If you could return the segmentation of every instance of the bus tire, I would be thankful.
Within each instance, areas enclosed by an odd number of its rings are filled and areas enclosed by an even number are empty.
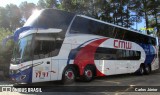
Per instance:
[[[62,77],[62,84],[70,84],[74,82],[76,77],[75,73],[75,69],[71,66],[68,66],[68,68],[67,66],[63,72]]]
[[[83,75],[83,80],[87,82],[92,81],[94,78],[94,67],[89,65],[85,67]]]
[[[144,73],[144,65],[141,65],[138,71],[138,75],[143,75]]]
[[[147,65],[149,64],[145,65],[144,70],[144,74],[148,75],[149,74],[151,73],[151,69],[149,65]]]

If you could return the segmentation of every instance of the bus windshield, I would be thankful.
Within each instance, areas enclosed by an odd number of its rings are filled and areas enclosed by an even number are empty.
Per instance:
[[[15,44],[14,54],[14,58],[13,59],[15,60],[14,63],[17,64],[28,61],[32,60],[31,59],[31,47],[32,39],[33,35],[28,35],[30,36],[27,36],[23,38],[21,38],[17,44]]]

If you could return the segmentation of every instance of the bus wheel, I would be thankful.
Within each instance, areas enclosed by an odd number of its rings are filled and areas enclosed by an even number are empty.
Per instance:
[[[150,66],[149,65],[145,65],[144,70],[144,74],[148,75],[151,71]]]
[[[94,71],[93,66],[86,66],[84,70],[84,72],[83,77],[84,81],[88,82],[93,80],[94,76],[94,72],[93,74]]]
[[[143,75],[144,73],[144,67],[145,66],[141,65],[138,71],[138,75]]]
[[[64,71],[62,77],[62,83],[65,84],[69,84],[74,82],[75,80],[75,72],[74,68],[70,66],[71,67],[67,67]]]

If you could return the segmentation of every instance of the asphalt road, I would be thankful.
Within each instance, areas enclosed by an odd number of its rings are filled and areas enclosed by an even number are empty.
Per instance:
[[[1,95],[1,93],[7,93],[3,95],[12,95],[25,94],[29,94],[36,95],[34,94],[45,95],[43,94],[50,95],[57,95],[55,94],[62,95],[72,95],[76,94],[81,95],[113,95],[129,95],[127,94],[133,95],[137,95],[141,94],[148,95],[159,95],[160,93],[159,93],[156,91],[149,92],[147,91],[136,91],[142,88],[142,89],[155,88],[152,90],[156,90],[160,91],[160,87],[157,86],[160,86],[160,70],[155,71],[157,72],[153,72],[149,75],[138,76],[134,74],[128,74],[109,76],[99,78],[95,78],[95,80],[88,82],[76,81],[75,83],[68,85],[62,85],[58,82],[50,82],[38,83],[27,85],[14,85],[5,79],[1,79],[0,84],[1,85],[12,85],[17,88],[18,87],[36,87],[41,88],[45,91],[47,91],[48,92],[30,93],[21,93],[15,92],[17,93],[1,92],[0,94]],[[136,88],[138,89],[135,89]]]

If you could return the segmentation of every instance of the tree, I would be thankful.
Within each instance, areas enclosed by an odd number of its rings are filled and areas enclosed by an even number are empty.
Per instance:
[[[60,0],[39,0],[37,6],[39,6],[37,7],[41,9],[42,8],[58,8],[60,4],[60,3],[57,2]],[[67,1],[69,0],[65,0]]]
[[[37,7],[40,9],[47,8],[47,2],[46,4],[45,0],[39,0],[37,4]]]
[[[55,0],[53,0],[51,3],[51,0],[39,0],[39,1],[38,5],[42,7],[50,7],[54,5],[57,7],[55,8],[57,8],[71,12],[75,12],[74,13],[87,15],[105,21],[116,24],[126,27],[131,27],[129,26],[133,24],[129,19],[130,17],[129,13],[131,13],[126,9],[124,8],[128,2],[127,1],[127,0],[116,1],[114,0],[59,0],[58,2]]]
[[[0,7],[0,26],[2,29],[2,26],[5,30],[6,29],[10,27],[10,22],[8,17],[7,14],[8,13],[6,9],[2,7]]]
[[[25,1],[21,3],[19,7],[20,7],[21,15],[22,13],[22,18],[26,20],[29,18],[33,11],[34,10],[36,9],[36,5],[33,3],[29,3],[26,1]]]
[[[61,0],[62,9],[70,12],[79,13],[84,14],[84,10],[85,8],[84,1],[86,0]],[[87,3],[86,1],[85,3]]]
[[[9,69],[11,57],[12,57],[13,45],[13,41],[10,40],[9,43],[8,41],[5,47],[2,46],[2,44],[0,44],[0,70],[3,70],[6,76],[8,76]],[[6,29],[2,28],[0,28],[0,36],[1,34],[0,38],[0,42],[2,42],[3,39],[9,35],[12,35],[12,32]]]
[[[151,16],[149,19],[149,26],[155,28],[156,28],[157,31],[156,32],[158,33],[160,28],[160,24],[158,22],[158,14],[160,14],[160,1],[158,0],[151,0],[149,3],[149,8],[150,8],[149,12]]]
[[[104,2],[99,3],[99,6],[101,6],[100,9],[101,9],[101,13],[99,17],[101,17],[99,18],[105,21],[119,25],[125,27],[131,27],[129,26],[133,25],[133,21],[132,23],[130,19],[129,20],[130,16],[130,11],[129,11],[127,7],[126,9],[128,2],[128,0],[111,0],[105,1],[107,0],[101,0]]]
[[[146,29],[149,28],[149,16],[151,16],[152,15],[153,17],[153,12],[155,12],[155,6],[156,8],[155,0],[131,0],[130,5],[130,10],[131,10],[137,14],[137,16],[142,17],[145,19],[145,23]],[[147,29],[147,34],[151,34],[150,33]]]
[[[12,4],[8,5],[6,7],[7,14],[6,12],[6,17],[9,21],[9,30],[12,31],[21,26],[20,21],[22,17],[20,11],[20,10],[16,5]],[[7,20],[6,19],[6,21],[7,21]]]
[[[45,0],[47,4],[47,7],[50,8],[56,8],[58,5],[58,1],[56,0]]]
[[[156,21],[156,23],[158,23],[158,18],[157,20],[158,15],[158,11],[157,8],[160,8],[158,1],[159,3],[160,1],[158,0],[39,0],[38,5],[39,6],[41,6],[41,8],[56,8],[71,12],[75,12],[74,13],[87,15],[107,22],[112,23],[125,27],[129,28],[130,27],[136,22],[136,27],[138,22],[139,23],[142,22],[143,17],[145,20],[145,24],[146,28],[149,28],[150,23],[149,16],[155,17]],[[157,26],[157,31],[159,30],[158,25],[158,24],[155,25]],[[149,34],[149,31],[147,31],[147,34]],[[156,7],[155,5],[156,3]]]

